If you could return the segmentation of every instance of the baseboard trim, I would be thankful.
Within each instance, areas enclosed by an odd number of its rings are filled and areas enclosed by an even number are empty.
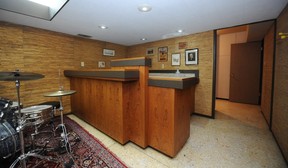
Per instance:
[[[215,117],[211,116],[198,113],[194,113],[196,112],[192,113],[191,115],[195,115],[207,118],[211,119],[215,119]]]
[[[288,160],[286,159],[282,149],[281,148],[275,136],[275,135],[271,129],[271,132],[276,143],[278,147],[279,148],[283,158],[284,158],[285,161],[288,168]]]

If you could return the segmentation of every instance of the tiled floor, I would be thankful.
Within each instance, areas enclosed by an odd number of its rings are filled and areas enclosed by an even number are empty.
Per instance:
[[[76,121],[104,144],[108,148],[120,158],[128,167],[135,168],[195,168],[242,168],[256,168],[260,167],[273,168],[285,168],[287,166],[267,126],[258,106],[233,103],[221,100],[217,100],[216,107],[216,119],[210,119],[193,115],[190,124],[190,137],[185,145],[175,158],[168,157],[151,148],[143,149],[132,143],[128,143],[123,146],[113,140],[73,115],[68,116]]]

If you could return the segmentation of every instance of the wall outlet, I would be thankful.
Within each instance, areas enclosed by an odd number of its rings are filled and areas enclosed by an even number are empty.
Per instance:
[[[165,65],[163,64],[161,64],[161,68],[164,69],[165,67]]]
[[[80,67],[82,67],[86,66],[85,65],[84,61],[83,63],[82,61],[80,65],[82,66]]]
[[[98,68],[105,68],[105,61],[99,61],[98,64]]]

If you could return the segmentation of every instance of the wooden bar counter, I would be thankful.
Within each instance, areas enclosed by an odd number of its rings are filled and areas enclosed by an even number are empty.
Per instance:
[[[149,118],[148,131],[148,145],[172,157],[176,156],[177,154],[182,148],[186,142],[190,135],[190,115],[193,110],[194,112],[194,101],[195,85],[199,82],[198,78],[170,77],[160,77],[154,76],[149,78],[149,85],[148,89],[149,93],[149,105],[148,114]]]
[[[77,90],[77,95],[71,96],[71,106],[72,112],[81,118],[95,127],[113,138],[122,144],[125,144],[128,140],[127,133],[125,125],[127,118],[126,113],[128,107],[127,106],[132,103],[133,99],[130,98],[129,92],[131,87],[138,81],[139,74],[138,70],[112,70],[105,71],[100,71],[94,72],[68,71],[64,71],[64,74],[70,78],[70,86],[72,90]],[[111,73],[112,71],[112,75],[108,75]],[[125,73],[127,77],[125,77]]]
[[[92,71],[77,71],[65,70],[64,75],[70,78],[70,84],[71,90],[76,90],[77,94],[71,96],[71,110],[76,115],[122,144],[131,141],[143,148],[150,146],[160,151],[169,156],[174,157],[181,149],[189,137],[190,133],[190,114],[194,109],[194,96],[195,86],[198,82],[198,78],[184,77],[173,78],[149,77],[149,66],[151,66],[151,60],[144,57],[137,58],[111,60],[112,69],[108,69]]]

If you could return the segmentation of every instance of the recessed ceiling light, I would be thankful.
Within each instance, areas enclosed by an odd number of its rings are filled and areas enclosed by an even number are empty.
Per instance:
[[[108,29],[108,27],[104,25],[97,26],[101,29]]]
[[[144,38],[141,38],[142,41],[146,41],[148,39]]]
[[[179,33],[182,33],[183,31],[184,30],[180,29],[176,31]]]
[[[150,5],[146,4],[142,4],[138,6],[138,10],[141,12],[148,12],[152,10],[152,7]]]

